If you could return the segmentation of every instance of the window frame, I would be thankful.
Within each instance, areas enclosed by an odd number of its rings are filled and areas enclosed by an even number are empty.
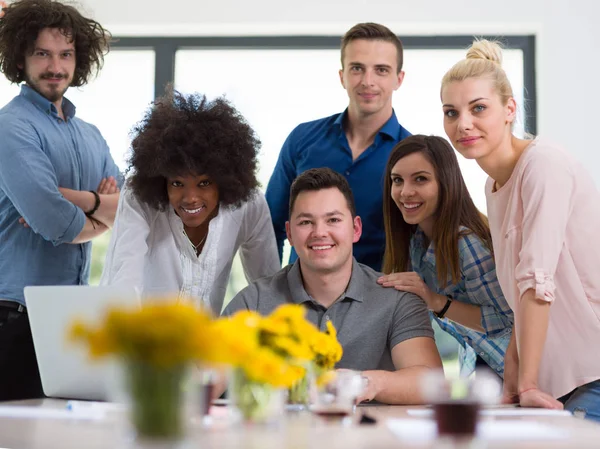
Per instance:
[[[175,81],[175,60],[177,51],[183,49],[241,49],[256,50],[285,49],[289,50],[326,49],[340,49],[341,36],[311,35],[313,36],[240,36],[174,37],[116,37],[110,47],[117,49],[153,49],[155,53],[155,76],[154,97],[164,94],[166,85]],[[485,35],[478,38],[501,41],[507,49],[520,49],[523,53],[523,65],[525,108],[524,127],[526,133],[537,135],[537,99],[535,66],[536,40],[535,35],[511,35],[501,36]],[[438,36],[399,36],[405,49],[467,49],[475,37],[466,35],[440,35]]]

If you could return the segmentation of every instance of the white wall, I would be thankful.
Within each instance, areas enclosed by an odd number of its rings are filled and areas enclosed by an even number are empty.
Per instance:
[[[537,37],[538,132],[563,144],[587,166],[600,187],[600,141],[596,133],[600,126],[599,51],[600,33],[597,29],[600,16],[600,3],[596,0],[506,0],[502,2],[487,0],[292,0],[221,0],[215,1],[171,0],[80,0],[88,12],[117,35],[183,35],[312,34],[341,34],[356,22],[373,21],[383,23],[399,34],[499,34],[535,33]]]

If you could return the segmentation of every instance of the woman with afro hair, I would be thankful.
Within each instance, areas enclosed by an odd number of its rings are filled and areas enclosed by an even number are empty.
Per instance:
[[[223,98],[210,101],[200,94],[185,95],[169,89],[165,96],[156,100],[140,123],[134,128],[131,155],[129,159],[131,174],[121,195],[101,282],[105,285],[136,286],[144,297],[172,294],[195,299],[198,305],[211,309],[216,315],[220,314],[234,256],[239,249],[246,277],[250,281],[272,274],[281,269],[268,206],[258,187],[256,175],[259,141],[250,127],[236,109]]]

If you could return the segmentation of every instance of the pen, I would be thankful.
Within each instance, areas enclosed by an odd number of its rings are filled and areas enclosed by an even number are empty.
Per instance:
[[[87,414],[94,415],[103,415],[107,412],[123,410],[126,408],[123,404],[92,401],[69,400],[66,404],[66,409],[75,413]]]

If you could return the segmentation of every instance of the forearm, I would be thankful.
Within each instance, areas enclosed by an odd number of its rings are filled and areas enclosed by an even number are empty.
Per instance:
[[[95,223],[87,217],[83,228],[81,232],[69,243],[74,244],[78,244],[87,242],[107,231],[108,227],[102,223],[98,222]]]
[[[508,344],[505,355],[505,361],[507,360],[513,363],[517,363],[518,365],[519,359],[517,347],[516,334],[515,326],[513,325],[511,337]]]
[[[518,306],[521,318],[519,326],[516,329],[516,337],[518,340],[518,354],[519,365],[518,386],[519,392],[533,388],[537,388],[538,384],[539,368],[546,339],[549,320],[550,303],[536,299],[534,290],[530,289],[522,297]]]
[[[479,332],[486,333],[486,330],[483,328],[482,323],[481,307],[476,305],[464,303],[460,301],[454,300],[450,305],[444,316],[451,320],[464,326],[470,328]],[[436,294],[436,300],[432,311],[439,313],[443,308],[448,300],[447,296]]]
[[[100,200],[100,204],[98,208],[93,214],[93,218],[101,222],[108,227],[112,227],[114,223],[119,197],[119,192],[114,194],[99,194]],[[87,213],[93,209],[95,204],[95,196],[90,191],[81,191],[64,188],[59,188],[60,191],[66,199]]]
[[[106,194],[108,195],[99,194],[101,202],[99,207],[97,211],[93,214],[93,218],[94,218],[100,221],[109,228],[113,227],[117,209],[120,193],[116,193],[114,194]]]
[[[429,371],[434,368],[422,365],[404,368],[396,371],[387,371],[381,370],[363,371],[362,373],[376,389],[376,393],[374,399],[380,402],[388,404],[407,405],[412,405],[423,404],[424,400],[421,391],[421,387],[422,377]],[[435,367],[436,370],[440,367]]]

